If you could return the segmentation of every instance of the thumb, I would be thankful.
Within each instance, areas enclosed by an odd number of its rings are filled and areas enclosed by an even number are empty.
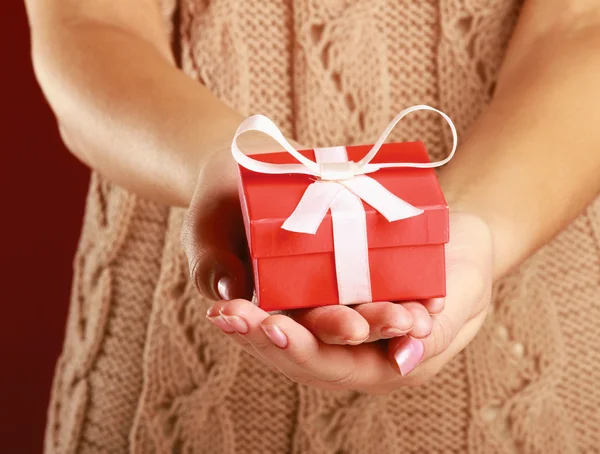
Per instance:
[[[432,317],[432,329],[430,334],[423,339],[401,338],[392,339],[389,344],[390,360],[398,366],[402,375],[410,373],[418,364],[425,363],[419,368],[429,373],[437,371],[463,349],[473,339],[484,320],[491,297],[492,279],[491,241],[489,231],[476,220],[463,216],[454,216],[450,223],[455,235],[447,247],[447,294],[443,309]]]
[[[251,267],[249,263],[243,221],[237,191],[237,182],[232,163],[225,162],[225,171],[221,168],[211,172],[209,168],[203,170],[182,227],[181,240],[188,259],[190,275],[200,293],[207,298],[215,300],[240,298],[252,299],[252,288]]]
[[[426,362],[432,358],[445,356],[449,353],[448,349],[453,343],[462,328],[469,319],[467,312],[460,307],[446,305],[442,313],[433,316],[431,333],[427,337],[420,339],[413,338],[408,336],[395,338],[391,339],[388,344],[388,349],[389,359],[402,376],[405,376],[413,371],[418,366]]]
[[[253,291],[252,268],[250,263],[237,187],[237,165],[231,156],[228,146],[213,153],[211,157],[206,159],[202,167],[195,192],[183,225],[181,238],[189,263],[190,274],[201,294],[208,298],[217,300],[238,298],[251,299]],[[243,146],[247,154],[274,152],[280,150],[281,146],[271,138],[247,133],[248,137],[243,140]],[[296,142],[289,140],[293,147],[301,148]]]

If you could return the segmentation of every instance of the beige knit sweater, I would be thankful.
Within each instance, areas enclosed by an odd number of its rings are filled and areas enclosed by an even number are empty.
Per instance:
[[[567,230],[497,286],[493,310],[477,339],[428,385],[376,398],[354,392],[332,393],[299,386],[262,366],[234,345],[204,319],[208,303],[200,298],[188,280],[187,264],[178,240],[183,212],[143,200],[93,174],[76,266],[65,345],[56,369],[46,437],[46,453],[328,453],[539,453],[600,452],[600,337],[595,333],[600,322],[600,200],[593,204]],[[488,100],[520,6],[511,0],[179,0],[163,1],[165,16],[182,68],[242,113],[266,113],[290,136],[314,146],[371,142],[397,111],[412,104],[425,103],[439,107],[452,116],[463,135]],[[434,117],[416,115],[403,121],[393,134],[392,140],[424,139],[435,156],[447,151],[442,124]]]

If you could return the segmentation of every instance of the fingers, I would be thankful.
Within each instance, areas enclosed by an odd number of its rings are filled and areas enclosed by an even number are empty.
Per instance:
[[[424,345],[424,352],[423,359],[426,360],[441,354],[447,350],[467,322],[478,316],[487,308],[491,295],[491,280],[489,272],[484,270],[487,266],[466,262],[458,266],[448,274],[447,285],[447,295],[444,309],[438,314],[433,317],[433,325],[430,335],[423,339]]]
[[[447,349],[469,317],[471,309],[460,304],[448,305],[442,313],[436,315],[429,319],[429,330],[425,335],[419,336],[413,335],[414,329],[409,337],[392,339],[389,343],[390,360],[396,364],[402,376],[408,375],[420,364],[428,359],[440,354]],[[426,310],[422,305],[421,307],[425,312]],[[423,334],[425,330],[418,333]]]
[[[268,333],[274,345],[278,343],[271,333],[279,332],[287,339],[286,348],[278,348],[277,353],[273,358],[279,370],[295,382],[312,385],[321,388],[333,390],[345,389],[366,390],[378,384],[394,380],[397,376],[396,371],[391,367],[383,350],[375,343],[363,344],[356,346],[331,345],[319,342],[307,329],[290,318],[282,315],[274,315],[262,322],[263,332]]]
[[[233,300],[222,305],[220,313],[229,324],[260,356],[264,360],[272,364],[288,376],[298,382],[335,380],[354,368],[352,353],[341,346],[333,346],[319,343],[316,337],[307,329],[289,317],[282,315],[276,315],[270,316],[254,305],[244,300]]]
[[[443,309],[445,305],[445,298],[434,298],[423,301],[422,302],[423,305],[431,315],[439,314]]]
[[[194,196],[184,222],[181,238],[189,263],[190,273],[199,291],[206,297],[214,300],[231,299],[238,297],[251,298],[252,294],[251,270],[248,264],[240,258],[246,255],[245,235],[236,185],[236,178],[233,165],[228,162],[219,163],[215,160],[208,160],[209,162],[202,170]]]
[[[437,315],[429,316],[431,324],[427,334],[419,337],[411,331],[411,337],[404,339],[392,339],[389,344],[390,359],[397,364],[399,370],[404,377],[410,373],[422,363],[439,355],[443,361],[449,361],[452,356],[449,349],[467,322],[481,314],[477,307],[485,308],[480,303],[482,299],[489,298],[488,294],[483,291],[483,285],[476,285],[481,279],[479,270],[463,266],[457,274],[451,273],[448,279],[448,293],[444,309]],[[419,310],[413,306],[412,311]],[[422,310],[426,310],[424,306],[420,306]],[[424,320],[424,316],[421,316],[420,320]],[[426,330],[418,333],[423,334]]]
[[[333,305],[304,310],[293,311],[290,315],[291,317],[311,332],[320,340],[328,344],[349,345],[356,345],[366,341],[369,336],[369,323],[360,313],[349,307],[342,305]]]
[[[405,303],[397,303],[400,305],[410,313],[413,319],[413,325],[410,331],[410,335],[415,338],[423,338],[429,335],[432,329],[432,318],[428,311],[423,304],[416,302],[409,302]]]
[[[210,307],[206,315],[207,319],[217,328],[221,330],[225,334],[232,340],[242,347],[246,352],[259,360],[263,360],[260,356],[248,342],[244,339],[243,335],[238,334],[235,328],[222,316],[220,312],[226,301],[220,301]],[[243,325],[239,324],[235,326],[239,330],[244,331]],[[266,317],[268,314],[264,313]]]
[[[252,283],[250,271],[240,258],[233,253],[223,249],[215,249],[215,242],[210,247],[206,248],[197,248],[197,253],[190,261],[190,272],[197,288],[201,294],[210,299],[217,300],[230,300],[238,297],[252,299]]]
[[[369,342],[406,335],[413,328],[414,322],[413,315],[406,307],[401,304],[386,302],[379,302],[375,303],[366,303],[354,307],[355,312],[362,316],[369,326],[369,336],[367,340]]]
[[[366,344],[354,347],[350,346],[330,345],[322,343],[306,328],[291,318],[283,315],[269,315],[249,302],[241,300],[235,300],[219,304],[208,313],[214,316],[216,309],[227,323],[227,328],[235,330],[237,334],[229,336],[251,354],[260,358],[266,363],[273,366],[294,381],[329,389],[357,389],[366,388],[374,383],[388,382],[397,377],[397,373],[390,365],[384,352],[375,344]]]
[[[418,338],[426,337],[430,333],[432,325],[431,317],[426,309],[422,304],[414,302],[408,303],[377,302],[357,305],[352,308],[341,305],[328,306],[292,312],[290,316],[309,330],[322,342],[335,345],[357,345],[364,342],[371,342],[405,335],[410,332],[413,337]]]
[[[447,295],[443,304],[443,308],[439,310],[442,303],[430,300],[422,307],[432,312],[433,323],[429,334],[420,338],[393,339],[389,343],[390,360],[396,363],[403,376],[411,373],[415,369],[415,375],[421,375],[435,373],[456,354],[465,347],[475,334],[483,322],[491,297],[492,269],[492,246],[490,232],[486,225],[480,220],[467,215],[454,215],[451,219],[451,229],[455,234],[446,249],[447,269]]]
[[[410,313],[413,319],[413,326],[408,336],[400,337],[396,337],[390,340],[388,344],[388,356],[391,363],[402,376],[406,376],[416,368],[425,358],[425,341],[431,337],[433,330],[436,325],[436,320],[432,316],[428,310],[427,304],[412,302],[399,304]],[[434,309],[437,304],[439,308],[440,303],[433,303]],[[425,303],[431,303],[432,299]]]
[[[467,321],[447,347],[439,354],[423,361],[422,365],[415,370],[409,377],[419,380],[423,378],[427,379],[431,376],[435,375],[446,364],[450,361],[464,349],[475,336],[481,327],[487,315],[487,309]]]

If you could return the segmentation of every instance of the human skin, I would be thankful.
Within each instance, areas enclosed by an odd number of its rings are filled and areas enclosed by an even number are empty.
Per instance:
[[[448,247],[448,293],[445,300],[402,303],[368,303],[351,308],[338,306],[301,311],[290,316],[267,314],[243,299],[251,289],[242,255],[244,240],[236,189],[235,168],[228,145],[242,117],[174,66],[155,0],[26,0],[32,32],[34,66],[38,80],[57,118],[65,143],[79,159],[122,186],[146,198],[173,205],[190,206],[182,235],[194,280],[204,295],[218,300],[208,313],[209,319],[248,352],[296,381],[333,389],[347,388],[384,393],[406,384],[418,384],[430,378],[474,338],[488,311],[492,284],[554,236],[595,198],[600,190],[600,134],[596,123],[600,100],[600,0],[528,1],[524,6],[500,74],[494,98],[463,140],[458,155],[441,173],[441,182],[451,208],[452,239]],[[252,153],[275,151],[276,145],[257,135],[242,136],[241,147]],[[387,350],[371,341],[387,338]]]

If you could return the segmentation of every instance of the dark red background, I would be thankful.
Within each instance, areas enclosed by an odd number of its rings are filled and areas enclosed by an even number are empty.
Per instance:
[[[89,172],[65,150],[58,135],[55,120],[36,83],[30,61],[29,34],[24,7],[21,1],[10,0],[3,3],[0,19],[0,80],[1,84],[0,125],[0,233],[1,285],[0,296],[0,357],[3,365],[0,377],[0,453],[42,453],[44,427],[53,371],[61,347],[69,299],[72,263],[80,228]]]

